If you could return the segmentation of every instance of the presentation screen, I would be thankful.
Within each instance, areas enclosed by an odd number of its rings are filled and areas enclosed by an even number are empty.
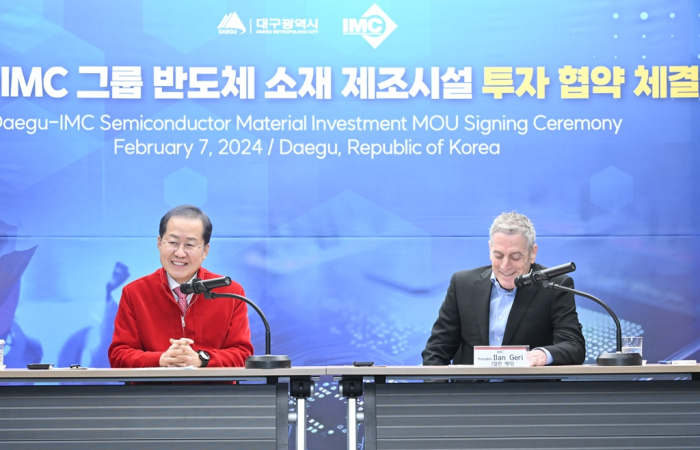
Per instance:
[[[489,265],[488,230],[495,216],[512,210],[529,216],[537,230],[537,262],[549,267],[573,261],[575,287],[603,299],[620,316],[624,336],[643,336],[643,359],[695,358],[700,348],[700,301],[692,281],[698,272],[700,2],[423,1],[89,1],[73,1],[3,1],[0,5],[0,338],[5,340],[5,365],[13,368],[36,362],[108,368],[107,351],[123,286],[160,268],[157,241],[159,220],[171,207],[189,203],[202,208],[213,221],[213,237],[204,268],[238,281],[271,321],[273,354],[288,354],[295,365],[328,365],[367,361],[388,365],[417,365],[453,272]],[[576,299],[587,342],[587,362],[614,348],[614,324],[602,308],[587,299]],[[256,354],[263,351],[263,325],[251,308],[249,314]]]

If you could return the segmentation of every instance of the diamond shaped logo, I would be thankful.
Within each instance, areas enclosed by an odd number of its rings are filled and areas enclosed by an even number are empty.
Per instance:
[[[396,23],[375,3],[363,14],[361,18],[347,18],[343,19],[343,35],[361,35],[375,50],[397,27]]]

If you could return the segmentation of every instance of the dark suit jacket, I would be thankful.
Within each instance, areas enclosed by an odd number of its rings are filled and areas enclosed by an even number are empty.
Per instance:
[[[473,364],[473,346],[489,346],[489,327],[490,299],[492,284],[490,280],[491,265],[480,268],[454,273],[446,297],[439,311],[439,315],[432,329],[432,333],[422,354],[424,365],[449,365],[451,360],[455,364]],[[573,294],[545,288],[539,284],[518,288],[508,319],[503,339],[503,345],[529,345],[531,350],[537,347],[546,348],[551,354],[556,365],[582,364],[585,359],[585,342],[577,313]],[[573,280],[564,274],[551,280],[556,283],[573,288]],[[544,269],[541,265],[533,264],[532,269],[536,271]]]

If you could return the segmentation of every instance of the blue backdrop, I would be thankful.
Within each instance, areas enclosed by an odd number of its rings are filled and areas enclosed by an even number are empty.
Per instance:
[[[270,318],[274,353],[290,354],[295,365],[334,364],[368,359],[383,364],[417,364],[453,271],[488,264],[487,230],[495,215],[514,209],[531,217],[538,231],[539,262],[550,266],[574,260],[576,286],[605,300],[621,316],[625,334],[643,335],[645,360],[700,357],[700,303],[691,278],[698,272],[698,65],[700,61],[700,4],[691,1],[575,2],[347,1],[21,1],[2,0],[0,8],[0,335],[7,341],[5,360],[10,368],[36,361],[104,367],[121,286],[159,268],[156,241],[158,220],[172,205],[199,204],[210,216],[215,227],[206,268],[236,278]],[[578,301],[591,359],[612,345],[612,323],[595,304]],[[255,348],[262,351],[262,326],[251,316]]]

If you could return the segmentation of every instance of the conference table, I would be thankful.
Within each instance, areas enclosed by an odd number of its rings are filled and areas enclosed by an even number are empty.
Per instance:
[[[357,411],[356,402],[348,401],[348,430],[355,431],[354,422],[364,421],[364,450],[425,449],[443,450],[468,449],[700,449],[700,366],[654,365],[627,367],[575,366],[515,367],[499,368],[464,366],[363,367],[329,366],[326,373],[337,376],[345,394],[364,397],[362,411]],[[348,449],[356,448],[355,437],[348,435]]]
[[[304,395],[309,396],[310,377],[325,373],[325,367],[296,367],[270,370],[234,368],[181,369],[175,368],[123,369],[57,369],[43,370],[9,369],[0,370],[0,430],[0,449],[34,449],[41,448],[83,450],[91,449],[126,450],[178,449],[287,450],[290,418],[288,394],[303,395],[297,403],[298,413],[303,417]],[[301,427],[299,435],[303,437],[305,428]]]
[[[602,367],[585,365],[524,368],[487,368],[468,366],[318,366],[268,370],[235,368],[177,369],[59,369],[44,370],[0,369],[0,449],[32,449],[48,446],[54,449],[206,449],[287,450],[290,423],[305,422],[305,398],[313,396],[313,380],[323,375],[334,375],[347,399],[348,449],[356,450],[358,425],[363,424],[363,450],[388,449],[696,449],[700,448],[700,366],[650,365],[627,367]],[[297,427],[295,449],[305,448],[305,427]],[[296,410],[290,412],[289,395],[297,398]]]

